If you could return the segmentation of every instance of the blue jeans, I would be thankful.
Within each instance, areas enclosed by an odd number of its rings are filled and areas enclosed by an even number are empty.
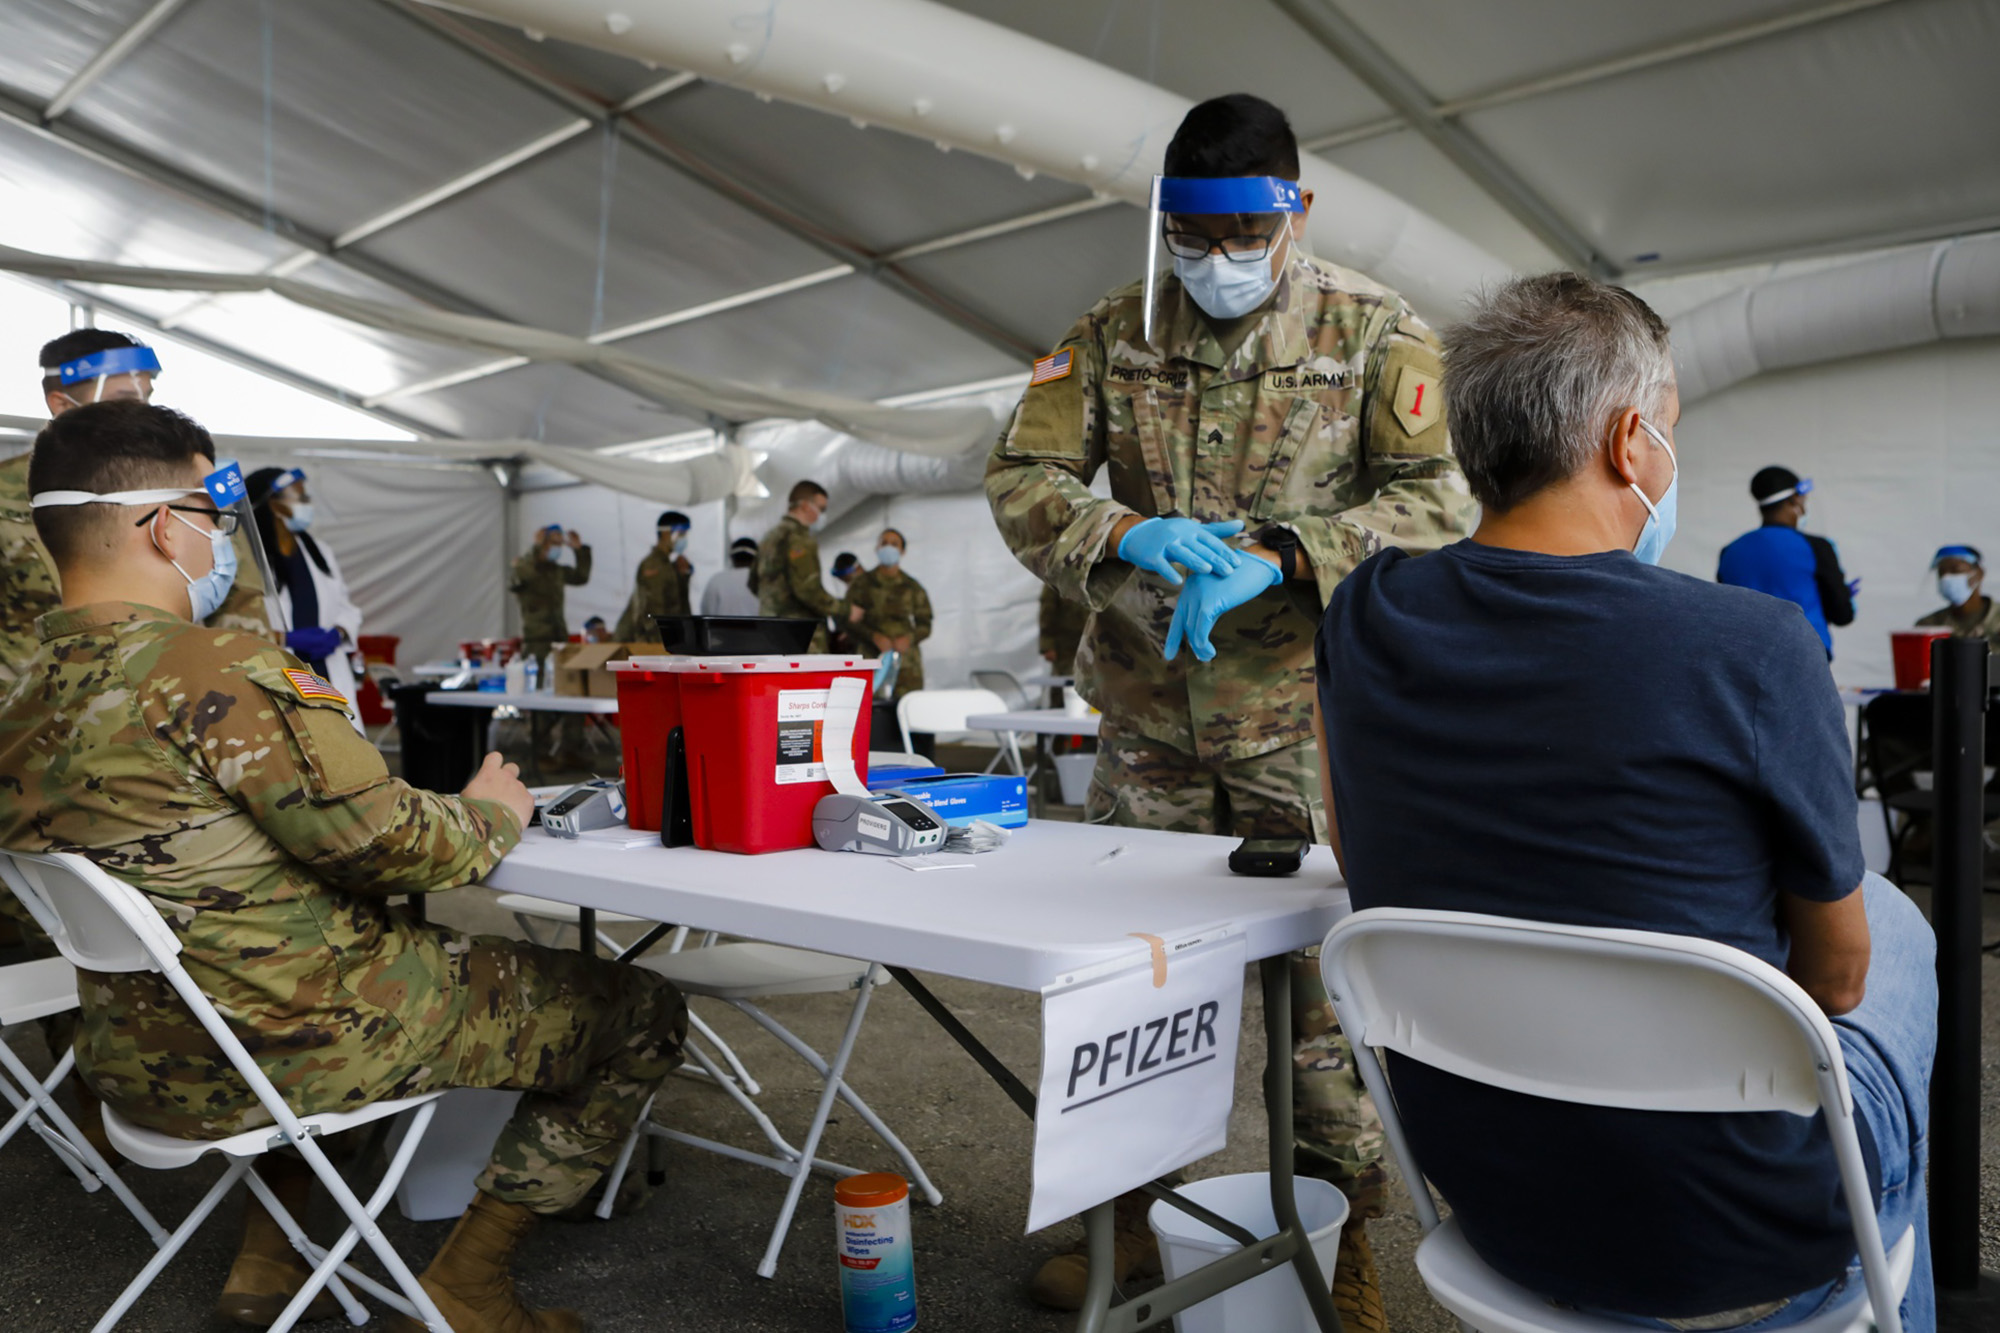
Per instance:
[[[1925,1186],[1930,1077],[1937,1039],[1937,1001],[1934,934],[1920,911],[1898,888],[1870,872],[1861,889],[1872,944],[1865,999],[1854,1011],[1831,1020],[1840,1041],[1855,1110],[1872,1132],[1880,1160],[1881,1194],[1876,1217],[1885,1250],[1893,1248],[1907,1230],[1915,1232],[1914,1268],[1899,1309],[1906,1333],[1935,1333],[1936,1315]],[[1774,1333],[1866,1297],[1858,1255],[1844,1274],[1823,1286],[1794,1296],[1766,1315],[1729,1328],[1726,1333]],[[1641,1327],[1680,1331],[1687,1323],[1598,1312]]]

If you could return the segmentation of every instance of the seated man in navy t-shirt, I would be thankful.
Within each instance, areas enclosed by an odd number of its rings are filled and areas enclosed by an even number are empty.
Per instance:
[[[1445,396],[1454,448],[1484,512],[1475,536],[1422,559],[1389,549],[1364,562],[1331,596],[1318,645],[1326,808],[1354,905],[1441,909],[1701,936],[1745,950],[1787,971],[1834,1021],[1848,1067],[1886,1246],[1915,1227],[1916,1266],[1902,1313],[1914,1333],[1934,1325],[1921,1157],[1936,1009],[1931,931],[1907,897],[1863,868],[1843,714],[1820,641],[1796,605],[1655,568],[1674,527],[1677,469],[1671,434],[1679,412],[1666,326],[1633,294],[1568,273],[1511,282],[1445,335]],[[1783,1328],[1862,1294],[1858,1263],[1825,1121],[1782,1113],[1680,1114],[1577,1106],[1491,1088],[1392,1054],[1388,1069],[1416,1156],[1479,1254],[1503,1275],[1562,1304],[1673,1329]]]

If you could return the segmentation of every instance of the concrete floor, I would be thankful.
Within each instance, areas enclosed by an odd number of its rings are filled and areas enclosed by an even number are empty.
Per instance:
[[[535,1303],[579,1308],[598,1330],[730,1330],[735,1333],[823,1333],[843,1327],[831,1233],[832,1185],[822,1177],[810,1183],[775,1280],[753,1272],[784,1188],[781,1177],[715,1155],[669,1144],[667,1182],[636,1217],[605,1223],[546,1223],[530,1236],[518,1265],[522,1290]],[[1049,1333],[1071,1327],[1071,1318],[1039,1309],[1023,1295],[1023,1282],[1042,1258],[1081,1233],[1074,1225],[1022,1236],[1029,1192],[1030,1124],[899,988],[890,987],[873,1002],[850,1079],[919,1154],[946,1197],[942,1207],[914,1209],[921,1325],[933,1329]],[[40,1144],[24,1135],[0,1151],[0,1208],[7,1245],[0,1267],[0,1330],[16,1333],[86,1329],[148,1257],[145,1237],[108,1195],[85,1196]],[[234,1204],[226,1204],[120,1327],[131,1331],[204,1328],[236,1240]],[[698,1001],[699,1010],[735,1047],[767,1086],[761,1102],[783,1129],[804,1125],[818,1089],[803,1065],[731,1009]],[[1035,997],[947,979],[926,980],[1014,1069],[1032,1077],[1038,1058]],[[1393,1215],[1371,1224],[1392,1324],[1401,1333],[1454,1333],[1454,1323],[1425,1295],[1411,1263],[1417,1228],[1398,1185]],[[1257,1091],[1262,1061],[1261,1017],[1253,984],[1246,999],[1236,1110],[1228,1149],[1194,1167],[1196,1176],[1262,1169],[1266,1143]],[[2000,1262],[2000,964],[1986,965],[1984,1257],[1987,1268]],[[676,1077],[655,1112],[663,1122],[749,1147],[755,1130],[716,1089]],[[127,1167],[134,1189],[171,1228],[213,1179],[214,1167],[163,1175]],[[834,1047],[848,1008],[845,996],[774,1000],[767,1009],[820,1050]],[[484,890],[464,889],[435,898],[434,918],[474,931],[517,934]],[[894,1162],[852,1115],[836,1117],[821,1155],[867,1168],[893,1168]],[[391,1211],[384,1224],[394,1243],[419,1269],[449,1230],[448,1222],[409,1224]],[[37,1030],[15,1032],[14,1047],[45,1068]],[[2000,898],[1988,897],[1987,935],[2000,935]],[[333,1235],[335,1214],[327,1208],[312,1229]]]

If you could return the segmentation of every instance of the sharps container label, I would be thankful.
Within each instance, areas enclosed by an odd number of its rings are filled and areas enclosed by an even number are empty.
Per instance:
[[[904,1333],[917,1327],[908,1184],[900,1177],[885,1172],[851,1177],[836,1184],[835,1203],[841,1284],[846,1333]]]
[[[779,784],[826,782],[827,774],[821,751],[821,733],[826,716],[827,690],[788,691],[778,693],[777,748],[775,782]]]

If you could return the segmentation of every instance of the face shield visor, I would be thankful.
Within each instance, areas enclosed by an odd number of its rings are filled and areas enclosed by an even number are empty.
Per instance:
[[[1147,343],[1173,320],[1186,301],[1214,320],[1234,320],[1263,306],[1277,289],[1287,267],[1304,259],[1304,196],[1298,182],[1270,176],[1201,178],[1155,176],[1150,199],[1143,327]]]
[[[252,507],[240,464],[233,460],[224,460],[204,479],[203,486],[219,512],[236,516],[235,539],[239,552],[246,548],[259,578],[269,624],[281,634],[293,628],[283,610],[282,600],[276,596],[277,585],[264,543],[257,535]]]
[[[142,346],[124,346],[89,354],[59,365],[56,372],[66,397],[79,406],[113,397],[135,397],[142,401],[150,401],[151,380],[140,376],[157,376],[162,368],[153,348]]]

